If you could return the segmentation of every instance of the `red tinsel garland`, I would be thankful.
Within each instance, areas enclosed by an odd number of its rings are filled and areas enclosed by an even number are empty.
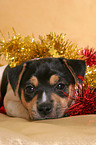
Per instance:
[[[92,49],[90,49],[86,47],[87,48],[84,48],[78,53],[81,54],[84,56],[85,56],[86,64],[90,66],[95,65],[96,65],[96,51],[93,50],[95,49],[90,48]]]
[[[66,114],[71,115],[69,116],[78,115],[92,114],[96,114],[96,88],[95,90],[91,90],[89,86],[86,87],[84,84],[82,88],[82,93],[80,92],[81,90],[78,91],[81,93],[78,93],[78,98],[75,94],[76,98],[75,99],[75,104],[70,107],[65,113]]]
[[[2,106],[1,105],[0,112],[1,113],[5,114],[6,113],[4,107]]]

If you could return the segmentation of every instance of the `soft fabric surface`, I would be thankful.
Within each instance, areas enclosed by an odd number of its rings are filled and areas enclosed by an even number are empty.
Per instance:
[[[58,119],[54,119],[37,121],[30,122],[26,120],[18,118],[9,117],[3,114],[0,114],[0,145],[96,145],[96,115],[89,115],[81,116],[67,117]]]

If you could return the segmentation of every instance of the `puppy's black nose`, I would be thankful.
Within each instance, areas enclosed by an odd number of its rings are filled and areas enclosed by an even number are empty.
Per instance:
[[[45,115],[44,116],[49,114],[50,112],[51,114],[52,108],[52,103],[46,103],[48,102],[44,103],[43,103],[37,106],[38,113],[41,115]]]

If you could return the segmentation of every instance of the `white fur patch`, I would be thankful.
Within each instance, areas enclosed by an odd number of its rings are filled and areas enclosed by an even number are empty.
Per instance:
[[[7,65],[0,67],[0,87],[1,89],[1,84],[3,73],[5,69],[7,66]],[[0,98],[1,96],[1,91],[0,93]]]
[[[7,66],[7,65],[0,67],[0,86],[1,84],[3,73],[4,71]]]
[[[47,96],[45,92],[45,90],[42,95],[42,102],[46,102],[47,100]]]

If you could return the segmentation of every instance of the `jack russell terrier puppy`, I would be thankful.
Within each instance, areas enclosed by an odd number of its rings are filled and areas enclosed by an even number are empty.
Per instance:
[[[0,99],[1,105],[3,105],[5,109],[7,115],[16,117],[25,118],[29,120],[36,120],[45,119],[58,118],[63,117],[65,112],[70,106],[73,103],[75,84],[77,82],[82,85],[82,81],[78,79],[78,75],[84,77],[86,69],[86,66],[85,61],[81,60],[77,60],[61,58],[44,58],[40,59],[36,59],[27,61],[24,63],[13,68],[12,68],[8,65],[0,68]]]

